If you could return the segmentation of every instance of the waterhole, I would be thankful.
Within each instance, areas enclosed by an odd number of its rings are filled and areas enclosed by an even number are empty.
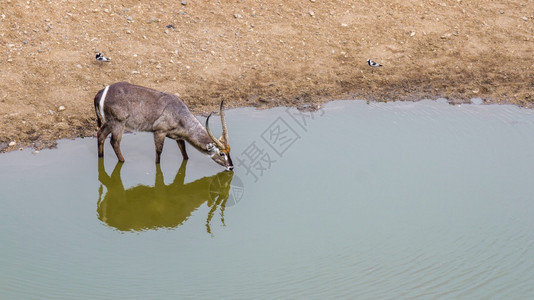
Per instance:
[[[57,148],[34,154],[29,149],[0,155],[0,299],[137,299],[224,298],[383,298],[525,299],[534,297],[534,194],[532,184],[534,161],[534,111],[511,106],[475,105],[449,105],[443,101],[368,103],[361,101],[335,101],[314,112],[283,108],[267,110],[237,109],[226,112],[235,171],[228,172],[189,146],[190,161],[183,162],[176,142],[166,140],[160,166],[155,166],[152,134],[125,134],[121,147],[127,162],[119,164],[107,140],[104,160],[97,159],[95,139],[61,140]]]

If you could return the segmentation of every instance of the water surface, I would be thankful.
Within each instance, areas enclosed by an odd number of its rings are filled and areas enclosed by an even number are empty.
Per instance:
[[[34,154],[29,149],[0,155],[0,296],[4,299],[60,299],[279,298],[360,298],[364,299],[403,298],[488,298],[525,299],[534,297],[534,203],[532,187],[534,160],[534,111],[508,106],[465,105],[455,107],[442,102],[367,103],[360,101],[335,101],[313,114],[280,108],[264,111],[241,109],[227,111],[235,172],[228,172],[189,146],[190,161],[183,163],[176,143],[167,139],[160,169],[154,165],[154,146],[151,134],[129,134],[123,138],[122,150],[127,162],[119,165],[107,141],[104,161],[96,158],[96,139],[61,140],[57,148]]]

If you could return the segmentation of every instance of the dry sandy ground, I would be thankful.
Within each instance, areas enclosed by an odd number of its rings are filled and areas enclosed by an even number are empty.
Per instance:
[[[532,0],[493,1],[487,0],[391,0],[333,1],[311,0],[289,1],[215,0],[113,1],[33,0],[1,0],[0,5],[0,152],[28,146],[37,148],[53,146],[55,139],[96,135],[96,125],[92,99],[98,90],[113,82],[126,81],[180,95],[195,113],[202,114],[215,109],[220,100],[225,99],[230,107],[316,104],[330,99],[353,98],[381,101],[412,100],[443,97],[457,103],[477,96],[489,103],[510,103],[530,107],[534,106],[534,5]],[[95,61],[96,51],[112,58],[110,63],[100,64]],[[367,57],[379,62],[385,67],[372,70],[366,63]]]

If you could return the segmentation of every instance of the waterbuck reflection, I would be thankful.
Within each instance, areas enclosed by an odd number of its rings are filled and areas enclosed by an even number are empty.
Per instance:
[[[155,186],[139,185],[125,190],[120,174],[123,163],[118,162],[110,176],[106,173],[103,161],[100,157],[98,164],[98,178],[101,183],[99,190],[99,197],[97,205],[98,218],[108,225],[122,231],[139,231],[162,228],[174,228],[182,225],[204,202],[211,208],[206,219],[206,229],[211,235],[210,222],[215,212],[220,208],[221,221],[224,226],[224,210],[229,194],[233,173],[224,171],[209,177],[204,177],[189,183],[184,183],[187,160],[183,161],[172,183],[167,186],[164,182],[163,174],[159,164],[156,165]],[[103,197],[103,184],[107,190]]]

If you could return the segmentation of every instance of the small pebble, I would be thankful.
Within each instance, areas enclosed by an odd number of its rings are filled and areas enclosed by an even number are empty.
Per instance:
[[[12,147],[16,145],[16,142],[15,141],[11,141],[9,144],[10,147]]]
[[[62,111],[66,109],[65,106],[61,105],[60,107],[59,105],[58,111]]]
[[[528,19],[525,15],[524,17],[523,15],[522,20],[527,21],[528,21]]]
[[[181,3],[184,7],[185,6],[187,5],[187,1],[186,0],[182,0]]]
[[[484,103],[484,100],[481,98],[473,98],[470,100],[472,104],[476,105],[480,105]]]

